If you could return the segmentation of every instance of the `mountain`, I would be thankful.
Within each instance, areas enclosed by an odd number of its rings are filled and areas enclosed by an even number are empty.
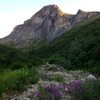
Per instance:
[[[17,47],[24,47],[29,45],[33,43],[42,42],[50,42],[60,36],[65,32],[69,30],[77,24],[77,23],[88,20],[89,19],[98,15],[100,15],[100,12],[85,12],[81,10],[77,10],[79,11],[74,15],[70,14],[67,14],[61,11],[57,5],[49,5],[44,7],[29,19],[25,21],[22,25],[17,25],[13,30],[10,35],[9,35],[6,37],[2,39],[0,39],[0,42],[4,44],[8,44],[13,45]]]
[[[94,71],[92,72],[100,73],[100,16],[99,16],[89,21],[85,22],[84,24],[78,25],[71,29],[67,32],[64,33],[64,34],[53,41],[51,43],[43,45],[43,46],[36,48],[36,51],[34,48],[30,50],[30,54],[38,54],[36,55],[44,59],[45,59],[50,63],[56,64],[64,66],[67,70],[70,69],[72,70],[77,69],[86,69]]]

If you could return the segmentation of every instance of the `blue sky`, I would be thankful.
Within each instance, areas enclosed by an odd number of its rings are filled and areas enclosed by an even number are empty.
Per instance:
[[[0,38],[5,36],[11,33],[11,32],[16,25],[21,24],[26,20],[30,18],[30,17],[44,6],[47,5],[51,4],[55,4],[58,5],[61,10],[67,13],[75,14],[79,8],[80,9],[87,11],[100,11],[100,0],[0,0]]]

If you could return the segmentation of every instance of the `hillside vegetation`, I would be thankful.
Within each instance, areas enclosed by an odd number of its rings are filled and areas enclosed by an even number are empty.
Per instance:
[[[1,97],[3,93],[5,93],[9,95],[10,95],[17,92],[22,91],[27,88],[28,83],[29,84],[34,83],[38,81],[38,77],[37,66],[42,64],[45,62],[39,58],[33,55],[30,55],[26,52],[12,47],[0,44],[0,95]]]
[[[48,45],[48,44],[43,45],[37,49],[35,51],[34,47],[33,50],[30,51],[30,54],[36,54],[44,59],[45,59],[50,62],[48,63],[53,63],[62,65],[67,69],[73,70],[76,69],[85,69],[94,72],[96,72],[100,73],[100,40],[100,17],[97,17],[97,18],[91,21],[85,22],[84,24],[78,25],[58,38]]]
[[[17,69],[25,67],[30,67],[36,65],[38,65],[42,63],[42,60],[39,58],[33,55],[27,55],[29,54],[21,50],[8,46],[7,46],[0,44],[0,70],[6,69],[10,69],[8,68],[13,69]]]
[[[26,50],[24,49],[18,49],[8,46],[0,44],[0,95],[2,98],[3,94],[8,95],[16,94],[25,90],[29,84],[33,84],[38,82],[39,78],[48,76],[42,74],[41,73],[39,77],[39,72],[42,70],[39,70],[38,66],[45,64],[45,62],[49,62],[51,64],[56,64],[58,69],[59,64],[60,65],[63,66],[65,69],[70,70],[84,70],[99,74],[100,76],[100,17],[98,17],[91,21],[86,22],[82,24],[82,23],[76,26],[72,29],[64,34],[60,37],[48,44],[47,43],[38,45],[38,43],[35,47],[34,45],[31,47]],[[58,76],[57,75],[54,79],[50,79],[52,80],[63,81],[63,78]],[[99,98],[99,94],[98,93],[100,93],[99,87],[98,89],[97,95]],[[49,64],[45,66],[48,68],[50,68],[48,66]],[[97,90],[97,89],[98,88],[94,89]],[[52,66],[51,69],[52,71]],[[48,99],[43,99],[46,100]],[[100,99],[95,99],[98,100]]]

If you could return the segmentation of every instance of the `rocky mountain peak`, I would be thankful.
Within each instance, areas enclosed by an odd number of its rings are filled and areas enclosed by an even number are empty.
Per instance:
[[[87,13],[81,9],[79,9],[77,13],[78,14]]]
[[[34,42],[36,43],[37,42],[41,41],[50,42],[61,35],[65,32],[69,30],[74,26],[76,25],[76,23],[87,20],[93,16],[96,17],[94,16],[100,15],[100,13],[98,12],[85,12],[80,9],[78,11],[75,15],[67,14],[61,11],[59,7],[56,5],[48,5],[46,6],[45,6],[41,9],[29,19],[24,22],[25,23],[21,25],[17,25],[13,30],[10,35],[2,39],[0,39],[0,43],[7,44],[13,44],[17,46],[18,47],[24,47],[29,45]]]
[[[52,14],[56,15],[62,13],[63,13],[59,8],[57,5],[47,5],[49,6],[45,6],[37,13],[41,13],[40,12],[44,15],[52,15]]]
[[[57,5],[48,5],[46,6],[45,6],[34,15],[30,18],[33,19],[35,18],[33,17],[41,17],[42,18],[50,16],[49,17],[63,16],[64,14]]]

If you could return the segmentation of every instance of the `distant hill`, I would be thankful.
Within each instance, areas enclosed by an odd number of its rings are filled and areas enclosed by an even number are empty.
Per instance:
[[[67,14],[61,11],[57,5],[49,5],[44,7],[40,10],[34,15],[29,19],[24,22],[25,23],[21,25],[17,25],[13,30],[10,35],[9,35],[6,37],[2,39],[0,39],[0,43],[7,44],[18,47],[22,48],[28,46],[33,43],[44,42],[42,43],[46,42],[50,42],[52,41],[63,34],[63,33],[68,31],[69,30],[78,23],[84,21],[85,21],[92,18],[97,16],[100,15],[100,12],[85,12],[81,10],[77,10],[79,11],[74,15],[70,14]]]
[[[65,66],[66,69],[86,69],[96,72],[100,72],[100,39],[100,17],[98,17],[94,19],[86,22],[82,24],[76,26],[67,32],[65,33],[60,37],[48,44],[46,44],[42,46],[35,50],[36,49],[31,50],[30,53],[33,54],[39,54],[37,55],[43,58],[48,60],[46,61],[49,61],[49,63],[61,64],[61,65]]]

